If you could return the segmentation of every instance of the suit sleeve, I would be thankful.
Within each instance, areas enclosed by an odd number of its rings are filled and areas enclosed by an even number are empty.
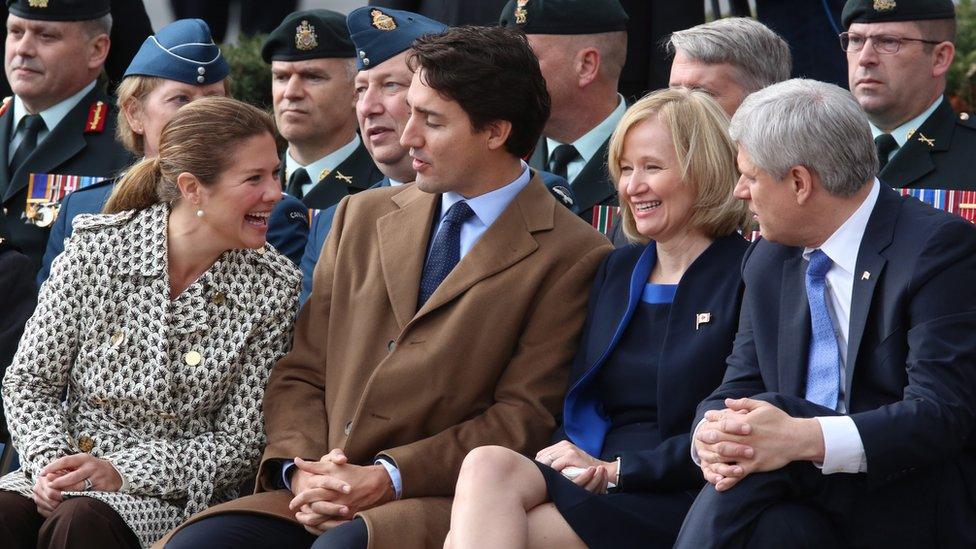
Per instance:
[[[285,197],[273,209],[269,219],[267,238],[268,242],[289,259],[298,267],[309,236],[309,228],[308,211],[301,202],[289,197]]]
[[[320,256],[325,240],[329,233],[336,207],[333,206],[320,212],[314,216],[300,264],[302,275],[302,288],[300,302],[303,306],[312,292],[314,270]]]
[[[976,420],[976,346],[972,337],[976,330],[976,233],[969,223],[954,220],[939,227],[928,240],[916,262],[911,283],[904,298],[907,302],[905,325],[894,328],[874,351],[874,364],[899,370],[904,369],[907,380],[902,399],[872,410],[851,415],[861,436],[867,461],[868,481],[872,486],[887,483],[919,467],[945,460],[959,453],[970,439]]]
[[[620,489],[626,492],[680,490],[697,489],[703,482],[701,470],[690,457],[691,447],[691,435],[686,432],[667,438],[652,450],[625,452],[617,454],[621,458]]]
[[[497,444],[524,453],[535,451],[546,442],[555,426],[554,412],[560,408],[565,390],[566,369],[574,354],[584,319],[588,291],[600,262],[610,250],[609,244],[594,247],[549,287],[535,306],[508,365],[496,384],[493,404],[479,415],[422,440],[380,452],[392,459],[400,471],[403,482],[403,498],[452,495],[463,457],[470,449],[487,444]]]
[[[296,324],[292,349],[275,367],[269,380],[264,399],[265,431],[268,435],[267,444],[259,471],[257,491],[274,490],[279,486],[282,461],[298,456],[315,459],[329,452],[327,445],[329,431],[327,411],[325,405],[325,358],[327,354],[332,288],[346,205],[348,201],[348,196],[339,203],[335,213],[335,230],[331,230],[314,269],[311,295],[302,307]],[[296,410],[302,410],[303,421],[295,422]]]

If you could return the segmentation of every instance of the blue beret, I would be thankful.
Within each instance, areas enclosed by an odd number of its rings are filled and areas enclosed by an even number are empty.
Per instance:
[[[147,38],[125,72],[124,77],[137,75],[159,77],[195,85],[212,84],[223,80],[229,73],[229,67],[218,46],[214,44],[209,27],[201,19],[182,19],[173,22],[159,30],[155,35]]]
[[[356,9],[349,13],[346,20],[349,32],[357,51],[357,65],[360,71],[377,65],[409,49],[414,41],[422,36],[440,34],[448,29],[446,25],[418,14],[406,11],[367,6]]]
[[[261,54],[266,63],[270,63],[274,60],[285,61],[298,61],[321,58],[351,58],[355,56],[355,50],[346,27],[344,15],[324,8],[294,12],[288,15],[277,28],[272,31],[263,44]]]
[[[35,20],[60,21],[85,21],[99,18],[110,13],[110,0],[48,0],[44,1],[30,0],[5,0],[9,12],[24,19]]]

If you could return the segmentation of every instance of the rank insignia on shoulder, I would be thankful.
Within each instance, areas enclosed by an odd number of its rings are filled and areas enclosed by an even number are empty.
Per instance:
[[[4,98],[0,107],[0,116],[4,115],[12,104],[12,97],[9,96]]]
[[[84,188],[107,179],[103,177],[54,174],[30,173],[28,177],[28,190],[25,208],[25,218],[31,223],[39,227],[45,228],[51,226],[57,218],[61,202],[68,193]]]
[[[102,101],[97,101],[91,105],[85,127],[85,133],[99,133],[103,132],[106,121],[106,117],[107,105]]]

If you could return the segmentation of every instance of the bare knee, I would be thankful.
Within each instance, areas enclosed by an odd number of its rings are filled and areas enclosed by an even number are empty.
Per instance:
[[[484,446],[473,449],[469,452],[463,461],[459,475],[457,487],[457,492],[477,491],[479,492],[506,484],[514,478],[513,474],[524,458],[512,450],[499,446]]]

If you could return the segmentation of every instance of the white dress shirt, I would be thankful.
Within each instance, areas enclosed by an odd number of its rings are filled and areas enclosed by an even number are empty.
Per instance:
[[[305,168],[309,176],[310,182],[303,185],[302,190],[303,196],[307,195],[310,191],[319,181],[323,170],[330,172],[334,170],[352,154],[360,144],[360,137],[356,132],[351,141],[324,157],[304,166],[294,159],[290,153],[290,146],[285,155],[286,173],[286,185],[290,178],[292,173],[299,168]]]
[[[37,145],[40,145],[47,136],[61,121],[96,85],[97,80],[92,82],[70,97],[38,113],[42,118],[45,124],[45,128],[38,132]],[[12,129],[15,131],[9,142],[8,153],[8,162],[12,160],[17,148],[23,139],[26,128],[20,126],[21,120],[30,114],[20,98],[14,95]]]
[[[920,114],[889,132],[895,140],[898,146],[889,153],[888,160],[892,159],[910,138],[912,133],[918,130],[921,126],[931,115],[938,107],[944,99],[941,95],[924,111]],[[873,139],[885,133],[886,133],[872,124],[870,124]]]
[[[611,135],[626,111],[627,106],[622,95],[618,95],[618,105],[603,121],[571,144],[575,147],[580,156],[567,164],[567,179],[571,184],[590,160]],[[547,149],[550,155],[562,143],[546,137]],[[546,169],[548,170],[550,166],[547,158]]]

